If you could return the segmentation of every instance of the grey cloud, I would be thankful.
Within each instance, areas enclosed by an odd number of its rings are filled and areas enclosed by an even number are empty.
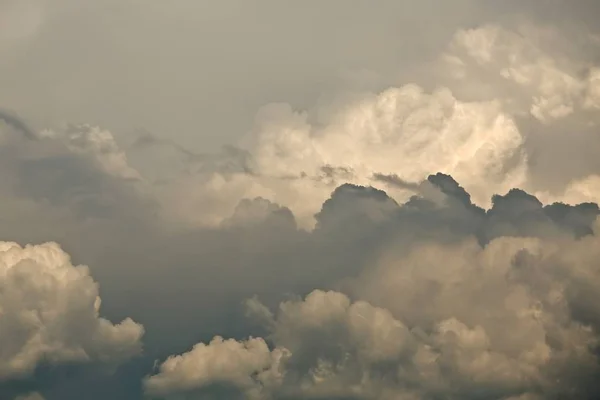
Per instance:
[[[49,138],[31,143],[9,142],[3,162],[13,166],[3,172],[9,176],[16,172],[15,187],[21,199],[42,203],[39,216],[55,213],[68,203],[71,217],[46,220],[39,218],[28,227],[22,225],[19,240],[39,238],[41,232],[61,233],[60,240],[76,258],[91,266],[93,275],[102,285],[105,315],[114,321],[130,316],[146,327],[147,357],[118,371],[112,378],[92,378],[80,371],[78,380],[69,381],[51,375],[36,379],[25,391],[38,390],[49,400],[81,396],[91,386],[104,388],[93,396],[139,396],[139,389],[124,383],[138,380],[150,371],[153,359],[185,351],[191,343],[220,334],[242,338],[250,332],[263,333],[265,329],[239,322],[245,312],[238,305],[245,299],[258,295],[270,309],[293,294],[305,296],[315,288],[349,291],[355,278],[363,273],[389,246],[406,253],[426,240],[452,245],[472,236],[483,246],[498,237],[532,235],[550,239],[562,237],[591,235],[598,208],[592,204],[574,206],[558,204],[547,206],[525,192],[513,191],[493,199],[491,209],[485,210],[473,204],[470,195],[450,176],[443,174],[432,175],[418,187],[426,188],[403,204],[393,200],[384,190],[349,184],[336,188],[315,216],[317,228],[309,232],[297,229],[293,212],[266,199],[242,200],[221,226],[172,231],[150,219],[152,206],[141,193],[129,190],[136,181],[124,179],[119,158],[104,157],[119,151],[105,152],[104,140],[95,148],[92,133],[90,145]],[[104,215],[96,214],[97,206],[87,207],[75,193],[103,194],[117,199]],[[582,298],[574,308],[582,320],[595,314]],[[55,221],[68,221],[68,225],[57,226]],[[97,196],[90,196],[90,200],[98,202]],[[231,393],[226,385],[222,393]],[[131,195],[120,197],[123,190]],[[9,393],[7,389],[0,388],[0,393]]]
[[[175,398],[186,393],[194,399],[213,393],[210,385],[226,383],[246,399],[339,398],[378,399],[401,395],[407,398],[516,398],[520,396],[547,398],[570,396],[591,399],[598,394],[593,380],[600,372],[593,346],[599,340],[596,325],[600,318],[592,299],[600,279],[594,271],[592,261],[597,251],[597,205],[570,206],[559,204],[545,206],[534,197],[518,189],[494,198],[492,209],[486,211],[471,204],[468,194],[450,177],[439,173],[428,180],[448,197],[441,205],[416,196],[405,205],[395,204],[383,191],[349,185],[338,188],[323,206],[314,235],[316,248],[327,243],[352,255],[327,286],[350,293],[314,291],[304,299],[283,301],[273,312],[253,299],[246,302],[250,315],[266,324],[268,349],[259,338],[263,352],[247,365],[250,370],[230,369],[227,376],[214,377],[217,372],[207,365],[201,368],[204,350],[221,354],[223,360],[242,356],[221,352],[220,342],[200,344],[194,350],[168,360],[155,375],[148,378],[146,389],[161,398]],[[246,342],[230,342],[232,353],[246,352]],[[371,255],[362,260],[353,253],[354,248]],[[572,366],[577,364],[583,373],[577,376],[570,373]],[[571,340],[589,349],[580,354]],[[511,229],[498,233],[499,226]],[[360,265],[352,272],[351,262]],[[346,222],[355,221],[352,230]],[[587,283],[579,280],[588,275]],[[361,235],[352,234],[362,228]]]
[[[15,114],[6,110],[0,109],[0,120],[20,133],[24,135],[27,139],[34,140],[37,138],[36,133],[19,117]]]
[[[598,209],[592,205],[569,206],[563,205],[544,206],[529,195],[512,192],[494,199],[495,208],[486,211],[473,205],[464,189],[449,176],[438,174],[430,177],[427,182],[445,195],[443,203],[417,196],[404,205],[397,204],[384,191],[353,185],[345,185],[334,191],[317,216],[318,228],[310,233],[296,230],[291,213],[265,200],[243,201],[232,221],[236,221],[238,228],[201,229],[177,235],[139,231],[135,226],[126,252],[122,246],[122,234],[107,238],[108,232],[88,232],[85,242],[75,237],[66,237],[66,243],[79,249],[80,256],[93,261],[92,271],[103,287],[105,313],[113,318],[128,315],[143,323],[148,332],[146,340],[148,357],[163,357],[169,352],[183,351],[199,334],[206,336],[222,333],[243,337],[255,329],[239,322],[243,315],[238,308],[239,302],[256,294],[272,306],[283,300],[290,293],[306,295],[315,287],[334,288],[349,288],[354,277],[361,275],[383,251],[391,246],[399,251],[410,252],[412,247],[429,240],[452,244],[474,235],[484,245],[497,236],[497,225],[509,226],[512,237],[529,234],[551,238],[563,235],[590,235]],[[136,372],[127,372],[132,380],[147,373],[152,366],[145,361]],[[523,220],[534,220],[540,229],[531,229],[518,223]],[[62,393],[83,393],[74,381],[70,390]],[[130,263],[144,265],[143,269],[125,266]],[[231,393],[227,385],[217,393]],[[578,308],[580,313],[591,313],[583,308]],[[142,272],[145,280],[137,279]],[[122,374],[113,379],[125,379]],[[60,398],[46,394],[49,399]],[[539,218],[540,209],[545,218]],[[55,393],[48,388],[45,393]]]
[[[281,226],[282,229],[292,230],[296,230],[296,222],[292,213],[288,208],[282,207],[267,200],[262,198],[257,198],[252,200],[248,199],[243,199],[235,209],[232,217],[223,221],[222,226],[232,228],[243,228],[248,226],[267,225],[272,229],[276,229],[277,226]]]
[[[377,173],[373,175],[373,180],[391,184],[400,188],[406,189],[410,190],[414,192],[419,192],[420,188],[418,184],[407,181],[403,179],[396,175],[390,175]]]

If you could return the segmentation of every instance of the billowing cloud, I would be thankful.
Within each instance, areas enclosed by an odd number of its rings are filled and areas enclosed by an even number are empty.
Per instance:
[[[215,226],[228,217],[242,198],[262,197],[290,208],[303,228],[314,226],[313,216],[332,189],[346,182],[369,186],[377,176],[394,175],[407,182],[419,182],[434,170],[451,174],[466,187],[477,204],[487,207],[492,194],[518,187],[533,191],[545,201],[597,201],[599,197],[582,187],[583,180],[594,180],[600,169],[593,155],[599,146],[593,132],[598,121],[596,100],[598,88],[597,68],[590,57],[574,58],[554,48],[569,49],[564,39],[554,29],[523,24],[513,29],[490,24],[475,28],[458,30],[453,36],[434,70],[444,72],[435,76],[442,83],[426,90],[424,84],[395,85],[381,91],[355,93],[307,110],[298,110],[286,103],[268,105],[258,113],[253,130],[241,140],[236,153],[226,152],[215,158],[195,156],[166,141],[145,141],[146,148],[171,147],[179,154],[183,174],[167,179],[158,191],[162,203],[170,216],[197,224]],[[410,196],[411,188],[397,186],[388,180],[386,189],[396,201],[405,202]],[[595,46],[589,35],[575,36],[578,50]],[[573,158],[580,157],[567,168],[556,168],[555,158]],[[579,132],[574,137],[568,131]]]
[[[49,399],[139,399],[146,393],[160,398],[341,399],[499,399],[596,398],[598,371],[597,249],[600,190],[599,89],[597,2],[508,0],[500,2],[426,0],[419,2],[384,0],[375,8],[333,0],[325,4],[227,1],[210,4],[183,0],[175,7],[164,1],[23,0],[0,0],[0,108],[18,110],[20,115],[0,110],[0,241],[0,254],[0,328],[0,399],[31,393]],[[12,243],[60,243],[74,261],[54,244],[21,247]],[[96,366],[117,365],[112,374],[97,374]],[[139,355],[142,323],[146,330],[144,355]],[[98,288],[91,276],[100,283],[104,303],[99,315]]]
[[[270,351],[264,339],[250,339],[244,342],[240,342],[216,337],[208,345],[198,344],[191,352],[184,355],[171,357],[160,366],[161,373],[146,382],[148,392],[153,395],[164,395],[174,391],[194,391],[205,386],[234,383],[234,394],[236,389],[251,398],[256,397],[262,389],[256,383],[280,378],[277,371],[277,364],[284,355],[280,350]]]
[[[395,174],[408,181],[421,181],[432,171],[440,171],[454,175],[468,187],[478,204],[487,205],[491,195],[523,184],[526,180],[526,155],[522,152],[523,137],[511,116],[504,113],[497,102],[463,102],[455,98],[449,90],[443,88],[430,93],[416,85],[405,85],[343,103],[323,121],[311,122],[315,116],[295,111],[285,104],[267,106],[258,114],[255,130],[241,143],[251,156],[247,170],[198,170],[190,176],[173,181],[161,189],[166,203],[178,204],[173,208],[193,219],[206,215],[204,222],[213,225],[230,215],[237,203],[244,197],[262,197],[290,208],[303,228],[314,225],[313,216],[333,189],[344,182],[369,185],[375,174]],[[412,193],[392,185],[388,189],[399,202],[408,199]]]
[[[408,181],[421,181],[432,171],[441,171],[453,175],[471,190],[479,203],[485,204],[493,192],[503,191],[522,184],[525,179],[525,156],[520,151],[523,139],[514,121],[493,102],[462,102],[456,99],[449,90],[443,88],[429,94],[414,84],[387,90],[341,106],[324,121],[310,124],[308,115],[294,112],[286,106],[270,106],[260,113],[252,153],[255,157],[257,174],[298,181],[289,183],[289,194],[276,192],[274,200],[291,208],[299,218],[307,218],[314,213],[333,185],[347,181],[359,184],[368,184],[375,173],[395,174]],[[303,193],[302,201],[294,201],[298,193]],[[315,203],[307,202],[311,192]]]
[[[597,72],[591,60],[570,58],[567,52],[561,53],[555,50],[556,46],[566,46],[559,32],[548,28],[542,28],[530,25],[523,25],[516,31],[509,30],[497,25],[486,25],[476,28],[457,31],[444,58],[450,69],[459,80],[475,83],[478,78],[488,84],[499,78],[513,85],[513,90],[493,94],[502,95],[516,107],[527,105],[517,102],[525,97],[530,102],[529,109],[530,114],[546,124],[555,119],[565,118],[578,110],[597,108],[596,95],[598,89]],[[593,46],[592,42],[588,39],[587,46]]]
[[[161,223],[192,226],[217,226],[229,217],[241,199],[261,197],[290,208],[302,228],[313,228],[315,221],[313,216],[333,189],[346,182],[369,186],[377,176],[394,175],[408,182],[419,182],[435,170],[451,174],[467,188],[477,205],[488,206],[492,194],[518,187],[533,191],[545,201],[598,201],[598,196],[583,188],[581,182],[594,180],[600,167],[591,155],[596,147],[589,124],[580,121],[584,111],[594,114],[597,88],[597,68],[586,58],[572,59],[550,47],[558,32],[528,24],[511,30],[494,23],[475,28],[458,30],[444,51],[441,66],[454,72],[435,85],[412,83],[392,86],[376,92],[359,92],[303,111],[284,103],[267,105],[258,113],[254,127],[236,146],[225,147],[220,153],[195,153],[170,140],[145,133],[132,146],[122,149],[109,131],[90,125],[74,125],[65,130],[45,131],[42,137],[62,144],[71,154],[95,165],[99,172],[117,180],[134,180],[137,192],[159,207],[149,213],[165,217]],[[554,128],[540,128],[526,120],[528,116],[547,125],[550,120],[568,120],[562,128],[584,132],[573,139]],[[570,157],[581,151],[590,152],[566,169],[551,167],[554,157]],[[388,183],[386,189],[396,201],[405,202],[412,194],[409,188]],[[578,124],[567,119],[576,113]],[[591,38],[579,41],[591,46]],[[542,134],[534,131],[540,129],[549,131]]]
[[[597,268],[599,223],[592,223],[593,233],[577,239],[572,234],[550,237],[501,236],[483,245],[470,236],[446,243],[424,238],[407,249],[392,242],[373,265],[367,266],[360,276],[345,283],[346,292],[315,290],[303,299],[283,301],[273,313],[255,300],[248,301],[248,314],[262,322],[269,333],[267,337],[238,341],[216,338],[208,344],[198,344],[192,351],[168,359],[145,383],[149,394],[168,399],[183,395],[199,398],[222,391],[251,399],[324,398],[382,399],[487,398],[501,399],[573,397],[591,399],[598,395],[596,381],[600,373],[596,349],[599,344],[600,313],[595,307],[600,278]],[[508,209],[533,216],[535,210],[519,209],[517,199]],[[498,215],[510,211],[505,209],[490,217],[498,224]]]
[[[94,362],[115,365],[141,353],[140,340],[144,332],[143,327],[128,318],[115,325],[103,318],[99,317],[100,299],[97,285],[90,276],[86,266],[73,266],[69,256],[55,243],[22,247],[15,243],[0,242],[0,331],[0,381],[22,378],[32,374],[38,366],[46,364],[53,365]]]

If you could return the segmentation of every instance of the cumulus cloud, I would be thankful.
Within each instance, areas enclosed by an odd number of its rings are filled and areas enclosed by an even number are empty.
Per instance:
[[[212,157],[194,157],[174,144],[163,141],[143,141],[145,148],[173,148],[170,157],[182,164],[181,173],[165,180],[159,191],[165,210],[173,210],[170,216],[197,224],[215,226],[228,217],[242,198],[261,197],[290,208],[303,228],[312,228],[315,222],[313,215],[334,188],[346,182],[368,186],[374,179],[387,184],[386,189],[396,201],[405,202],[413,189],[380,178],[394,175],[405,182],[419,182],[434,170],[451,174],[467,188],[478,205],[487,207],[492,194],[518,187],[533,191],[545,201],[598,201],[597,195],[584,188],[582,182],[594,180],[600,168],[593,155],[598,147],[592,132],[598,121],[596,100],[598,88],[597,69],[592,58],[581,56],[583,49],[595,47],[589,35],[571,35],[578,57],[570,57],[567,40],[557,30],[528,23],[511,28],[495,24],[457,30],[434,69],[444,72],[435,76],[441,83],[436,85],[415,83],[392,86],[377,92],[356,93],[301,111],[286,103],[270,104],[259,111],[253,130],[239,142],[240,149]],[[573,158],[580,157],[567,168],[557,168],[556,158]],[[578,132],[570,138],[569,131]]]
[[[233,212],[241,199],[260,197],[289,208],[301,227],[309,229],[315,225],[314,214],[334,188],[346,182],[368,186],[376,180],[386,183],[386,188],[395,201],[404,202],[411,196],[411,189],[376,177],[395,175],[406,182],[419,182],[435,170],[451,174],[467,188],[477,205],[487,207],[492,194],[518,187],[533,191],[545,201],[597,201],[598,197],[581,183],[595,180],[597,169],[592,159],[593,135],[585,133],[570,141],[562,129],[591,130],[583,123],[564,125],[554,136],[552,127],[542,134],[531,133],[538,129],[522,121],[528,115],[548,125],[551,120],[564,120],[585,110],[596,113],[597,68],[586,58],[570,58],[549,46],[560,39],[557,31],[528,24],[512,29],[496,24],[487,24],[475,28],[457,30],[443,54],[441,67],[454,73],[449,79],[438,79],[440,84],[399,84],[374,92],[362,92],[303,110],[284,103],[267,105],[258,113],[254,127],[236,146],[225,146],[221,152],[199,154],[168,140],[145,132],[129,147],[122,149],[109,131],[90,125],[74,125],[63,131],[44,131],[43,138],[62,143],[73,156],[84,158],[104,174],[112,178],[136,181],[135,186],[149,202],[154,202],[160,208],[152,211],[164,217],[162,223],[195,226],[220,226]],[[581,149],[590,153],[568,169],[552,167],[554,157],[571,157]],[[580,41],[591,47],[589,37]]]
[[[483,73],[491,74],[492,81],[488,78],[488,84],[498,77],[514,85],[514,90],[508,95],[517,96],[505,100],[512,101],[520,100],[520,96],[528,96],[530,114],[544,123],[569,116],[578,110],[597,108],[596,99],[597,86],[596,67],[584,58],[574,59],[569,57],[568,53],[558,53],[552,48],[563,44],[564,39],[557,30],[529,25],[522,25],[515,31],[509,30],[497,25],[486,25],[472,29],[460,30],[455,34],[444,58],[456,77],[464,81],[477,81],[477,77],[482,78]],[[470,74],[475,74],[475,80]]]
[[[49,400],[75,398],[139,399],[141,376],[148,395],[171,398],[232,398],[497,399],[596,398],[598,328],[596,255],[600,193],[599,80],[597,35],[570,24],[591,18],[598,5],[557,1],[551,5],[527,1],[435,3],[383,2],[380,7],[350,6],[338,0],[319,5],[252,4],[235,1],[208,7],[189,0],[174,8],[165,2],[74,1],[0,1],[0,99],[30,119],[0,110],[0,239],[28,243],[59,241],[77,261],[91,266],[103,289],[103,320],[98,313],[98,289],[85,268],[75,267],[55,244],[25,247],[3,242],[0,297],[0,398],[36,391]],[[59,377],[44,375],[55,366],[122,363],[140,351],[141,326],[124,317],[130,316],[148,329],[146,358],[127,364],[109,379],[91,378],[78,366]],[[229,28],[238,48],[213,45],[210,23]],[[231,132],[247,133],[232,144],[213,152],[209,137]],[[348,74],[341,92],[320,70],[322,63]],[[197,28],[193,47],[164,37]],[[91,122],[35,132],[29,126],[54,126],[55,118]],[[124,135],[134,122],[151,128],[135,138]],[[241,81],[259,69],[267,77],[250,85]],[[526,16],[517,23],[512,9],[516,3]],[[566,23],[549,16],[548,9],[559,10]],[[6,49],[31,37],[30,47]],[[311,60],[307,53],[316,46],[325,49]],[[347,25],[331,34],[332,19]],[[264,102],[277,101],[260,109],[252,126],[251,116]],[[63,46],[74,37],[86,47]],[[244,22],[227,23],[232,14],[243,16]],[[289,76],[300,89],[290,95]],[[252,85],[272,88],[253,94]],[[450,12],[431,15],[432,6]],[[165,361],[152,371],[154,358]],[[121,72],[136,70],[138,79]],[[227,69],[226,79],[213,72]],[[171,20],[179,29],[164,29]]]
[[[419,86],[409,85],[387,90],[341,107],[325,124],[311,125],[304,116],[284,107],[264,109],[259,120],[254,151],[258,172],[267,175],[297,177],[314,177],[317,183],[308,181],[297,184],[295,191],[306,194],[310,187],[322,187],[321,170],[326,166],[345,169],[353,175],[349,178],[343,175],[340,179],[366,185],[374,173],[394,173],[409,181],[421,181],[433,170],[451,174],[476,191],[479,202],[486,202],[493,191],[502,191],[523,183],[525,158],[518,151],[523,139],[515,123],[493,103],[465,103],[458,100],[446,88],[428,94]],[[289,205],[298,217],[305,217],[314,212],[328,190],[321,189],[321,195],[315,194],[315,204],[312,209],[302,210],[306,205],[306,196],[301,204]],[[290,204],[290,199],[273,199],[286,205]],[[515,160],[510,166],[508,160]]]
[[[493,193],[521,185],[526,181],[526,155],[520,150],[524,140],[512,117],[504,113],[497,102],[461,102],[445,87],[430,93],[416,85],[406,85],[367,95],[358,100],[346,102],[330,113],[325,121],[311,122],[314,116],[295,111],[285,104],[267,106],[259,113],[255,129],[242,143],[250,156],[250,171],[199,170],[190,177],[184,177],[166,186],[167,199],[179,202],[175,210],[185,210],[186,216],[207,214],[205,223],[214,224],[227,217],[243,197],[262,197],[290,208],[302,226],[309,229],[314,223],[313,216],[332,189],[343,183],[370,184],[374,174],[395,174],[408,181],[421,181],[432,171],[442,171],[458,178],[471,190],[478,203],[486,205]],[[409,198],[410,193],[391,185],[390,190],[400,202]]]
[[[128,318],[116,325],[99,316],[100,301],[98,287],[89,274],[88,268],[84,266],[73,266],[69,256],[55,243],[22,247],[15,243],[0,242],[0,317],[2,321],[0,328],[0,380],[4,381],[26,377],[32,374],[38,366],[46,364],[53,365],[76,363],[101,363],[115,365],[139,354],[141,350],[140,340],[144,332],[143,327]]]
[[[240,342],[216,337],[208,345],[198,344],[191,352],[184,355],[171,357],[160,366],[160,375],[150,378],[146,383],[147,391],[152,395],[164,395],[174,391],[193,391],[207,385],[222,383],[227,384],[234,383],[235,388],[250,398],[258,397],[262,388],[257,383],[281,379],[277,371],[277,364],[284,354],[277,350],[271,352],[263,339],[250,339],[244,342]]]
[[[345,280],[338,291],[315,290],[302,299],[283,301],[274,312],[253,298],[247,302],[248,315],[263,324],[269,335],[244,341],[216,338],[208,344],[198,344],[192,351],[168,359],[153,376],[146,378],[147,393],[168,399],[183,395],[199,398],[223,392],[257,399],[310,398],[404,399],[455,398],[593,398],[598,395],[595,381],[600,373],[596,349],[599,344],[600,315],[595,306],[600,280],[595,261],[598,256],[598,208],[592,206],[585,223],[589,232],[574,232],[566,214],[586,216],[585,205],[574,207],[557,204],[544,207],[536,198],[518,190],[494,198],[494,207],[486,212],[471,204],[467,194],[449,178],[441,175],[429,177],[448,198],[440,205],[420,197],[387,212],[397,230],[385,232],[392,238],[379,254],[357,277]],[[326,213],[354,200],[357,208],[345,216],[347,220],[360,217],[357,213],[365,196],[386,198],[385,192],[369,194],[369,189],[356,187],[343,202],[336,193],[321,212]],[[421,211],[420,222],[429,217],[438,221],[407,248],[401,221]],[[455,231],[449,236],[430,236],[435,230],[441,234],[461,225],[446,219],[453,216],[473,231]],[[457,211],[457,206],[471,209],[464,214],[444,213],[443,209]],[[373,221],[380,226],[389,223],[377,218]],[[547,231],[554,225],[555,235]]]

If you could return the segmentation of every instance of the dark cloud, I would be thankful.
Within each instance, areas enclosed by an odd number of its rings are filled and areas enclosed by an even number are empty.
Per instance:
[[[427,257],[435,257],[431,260],[436,263],[436,270],[445,268],[443,264],[444,259],[435,255],[435,246],[440,245],[442,249],[456,246],[460,248],[465,240],[476,237],[478,244],[474,251],[493,254],[495,248],[504,241],[510,242],[510,237],[526,246],[527,238],[537,238],[552,243],[566,239],[575,247],[564,251],[577,253],[577,246],[587,246],[578,240],[598,240],[591,231],[599,213],[597,205],[587,204],[572,206],[562,204],[544,205],[534,197],[520,190],[515,189],[506,194],[494,197],[494,206],[489,210],[484,210],[473,205],[467,192],[449,176],[441,174],[429,176],[428,182],[446,195],[446,199],[442,204],[425,198],[416,196],[405,205],[399,205],[389,198],[385,192],[372,188],[349,185],[343,185],[334,191],[331,198],[324,203],[322,210],[317,216],[318,228],[308,236],[308,246],[302,256],[304,269],[313,264],[310,271],[321,276],[311,284],[321,288],[345,287],[342,281],[363,275],[376,277],[378,254],[393,248],[397,261],[412,254],[425,262],[417,268],[430,268],[426,263]],[[367,360],[366,349],[355,344],[358,339],[351,335],[363,335],[355,325],[343,326],[346,317],[334,315],[346,306],[338,305],[338,301],[345,302],[343,295],[323,294],[315,293],[306,298],[305,302],[293,300],[289,303],[282,303],[278,312],[280,316],[278,322],[267,324],[274,330],[269,337],[273,344],[292,351],[293,357],[284,363],[287,374],[284,383],[274,383],[268,380],[273,379],[277,371],[265,372],[281,367],[274,361],[280,357],[273,354],[255,360],[265,360],[257,370],[252,384],[233,384],[232,389],[244,391],[246,398],[253,398],[254,384],[264,388],[268,395],[271,385],[277,388],[275,398],[335,398],[346,398],[343,387],[337,387],[338,381],[332,381],[331,386],[323,387],[323,394],[318,395],[318,390],[300,395],[301,389],[292,381],[313,374],[319,360],[326,360],[331,369],[328,373],[335,375],[339,374],[346,384],[359,384],[358,376],[365,372]],[[454,363],[459,359],[449,358],[440,362],[439,368],[452,368],[441,374],[450,374],[442,379],[449,379],[448,384],[457,388],[428,386],[433,382],[428,382],[423,386],[413,386],[414,393],[422,393],[420,398],[436,398],[443,395],[447,398],[475,399],[483,397],[488,398],[507,398],[524,394],[534,396],[536,392],[535,385],[521,387],[524,383],[499,382],[487,384],[486,377],[480,382],[469,383],[469,377],[459,377],[462,373]],[[375,387],[364,387],[365,392],[356,395],[356,399],[381,398],[385,386],[406,385],[404,379],[415,380],[426,379],[415,376],[409,377],[413,373],[425,373],[410,370],[424,367],[410,364],[416,360],[401,358],[388,361],[381,360],[382,365],[376,364],[368,367],[371,379],[376,379]],[[555,366],[561,369],[553,372],[565,378],[565,386],[541,389],[540,396],[551,396],[569,393],[591,400],[596,394],[595,384],[587,378],[597,377],[600,372],[597,366],[580,364],[586,371],[580,376],[568,376],[570,367],[567,360],[567,365]],[[587,318],[597,319],[599,315],[596,310],[588,307],[586,312],[578,307],[590,304],[590,293],[582,300],[575,291],[567,303],[576,308],[569,318],[574,318],[575,323],[587,324]],[[456,322],[455,334],[459,336],[455,339],[434,336],[426,341],[427,345],[442,346],[439,351],[443,353],[443,346],[455,346],[446,340],[465,340],[464,346],[480,346],[470,342],[469,336],[461,337],[461,329],[471,329]],[[209,378],[200,375],[211,372],[210,366],[206,369],[198,369],[198,376],[192,374],[172,379],[192,379],[185,384],[211,394],[209,386],[204,387],[202,382],[214,382]],[[469,306],[455,306],[456,318],[465,318],[470,315],[476,323],[488,324],[487,320],[479,318],[480,306],[473,304]],[[407,339],[409,344],[402,345],[402,340],[389,342],[389,346],[414,346],[419,334],[413,329],[431,329],[424,325],[418,325],[407,316],[405,322],[411,330],[404,331],[407,338],[416,335],[414,339]],[[361,318],[369,313],[388,313],[388,311],[368,308],[372,307],[359,302],[348,308],[349,318]],[[518,275],[540,263],[552,262],[534,257],[528,260],[519,258],[521,253],[517,252],[514,264]],[[434,299],[442,294],[431,281],[431,288],[425,281],[421,282],[415,277],[415,285],[426,285],[413,288]],[[288,263],[284,269],[271,271],[277,278],[277,291],[286,292],[286,279],[291,271]],[[173,388],[168,390],[171,372],[164,372],[165,386],[157,380],[155,385],[163,387],[161,393],[185,393],[176,391],[177,384],[173,383]],[[373,330],[371,335],[385,334],[387,328],[383,328],[381,319],[376,319],[378,325],[367,325]],[[392,366],[402,368],[409,375],[398,378],[393,378],[390,370],[385,369]],[[534,282],[547,272],[539,271],[540,277],[526,276],[517,279],[527,279],[527,285],[540,286]],[[184,355],[190,358],[189,369],[203,362],[201,358],[194,361],[194,352]],[[379,352],[377,357],[395,356],[391,353],[395,347],[385,350],[372,349]],[[360,285],[349,291],[355,296],[366,295]],[[419,311],[424,314],[442,312],[444,307],[440,305],[438,310],[427,311],[427,306]],[[457,250],[455,257],[465,257],[470,250]],[[348,364],[349,369],[335,366],[347,357],[345,362],[358,364]],[[172,371],[173,374],[186,373],[183,365]],[[494,284],[495,274],[484,279],[490,279],[489,284],[505,285],[499,281]],[[442,357],[467,357],[467,354],[457,353],[453,355],[447,354]],[[266,291],[262,293],[270,304],[276,304]],[[514,361],[501,361],[504,355],[499,353],[489,357],[498,357],[497,363]],[[297,286],[295,293],[304,296],[311,285],[307,285],[305,291],[299,291]],[[594,275],[589,287],[596,287],[598,277]],[[568,277],[568,283],[577,285],[579,291],[584,288]],[[376,346],[381,337],[363,346]],[[503,311],[508,319],[516,317],[509,311]],[[570,392],[569,384],[577,385],[576,392]],[[222,362],[228,362],[229,356],[222,353]],[[429,247],[428,243],[436,243],[428,250],[418,250],[423,247]],[[401,314],[392,307],[390,311],[400,318]],[[270,314],[259,310],[263,320]],[[554,344],[547,338],[549,346],[562,346],[565,344]],[[455,279],[471,279],[470,277],[457,275]],[[457,292],[452,301],[461,301]],[[246,335],[238,336],[242,339],[253,332],[250,328]],[[478,351],[474,347],[472,357],[477,357]],[[479,263],[485,261],[476,259],[467,262]],[[260,377],[260,370],[268,375]],[[298,274],[292,280],[298,283]],[[486,297],[481,297],[480,301],[487,302]],[[593,249],[591,242],[586,251]],[[411,350],[407,347],[407,354],[417,350]],[[220,381],[228,379],[224,374]],[[595,353],[590,353],[590,357],[595,358]],[[512,368],[507,365],[497,368]],[[385,314],[387,318],[392,318],[391,314]],[[573,358],[572,362],[583,362]],[[157,393],[154,388],[149,390],[153,393]],[[290,255],[284,259],[293,260]],[[278,387],[283,384],[282,393]],[[408,285],[402,290],[410,290]],[[274,356],[273,361],[265,361]],[[452,285],[448,282],[439,285]],[[438,340],[442,340],[437,344],[432,344]],[[510,289],[505,296],[510,296]],[[198,393],[195,388],[191,393]],[[405,296],[398,292],[400,298]],[[214,352],[219,351],[215,345]],[[450,258],[445,262],[452,263]],[[397,323],[390,319],[391,324]],[[445,256],[452,257],[452,253]],[[469,334],[480,335],[474,332]],[[483,266],[476,268],[488,268]]]
[[[66,232],[62,239],[66,248],[73,249],[76,259],[92,266],[92,272],[102,285],[104,314],[115,320],[129,315],[147,327],[146,358],[118,370],[115,375],[99,378],[94,375],[80,375],[68,384],[62,378],[42,379],[21,385],[24,390],[42,390],[48,400],[80,396],[94,386],[102,388],[87,398],[128,398],[140,396],[141,386],[133,384],[150,371],[154,359],[185,351],[191,343],[220,334],[242,338],[253,332],[260,333],[243,321],[242,301],[255,295],[272,307],[292,294],[304,296],[315,288],[344,288],[348,280],[358,276],[389,246],[406,251],[419,243],[430,240],[442,243],[455,243],[472,236],[484,246],[495,238],[527,236],[546,238],[564,236],[580,237],[592,235],[594,221],[599,212],[595,204],[568,205],[562,204],[544,205],[533,196],[517,189],[494,197],[492,209],[484,210],[471,203],[469,194],[449,175],[437,174],[429,177],[420,187],[429,187],[401,206],[381,190],[349,184],[338,187],[316,215],[317,227],[312,233],[297,230],[292,212],[264,199],[242,200],[230,220],[219,229],[199,229],[177,234],[161,232],[159,226],[140,225],[133,220],[116,220],[115,225],[94,229],[94,225]],[[78,198],[68,191],[77,189],[78,181],[114,196],[117,186],[104,186],[91,179],[70,179],[51,181],[51,177],[61,177],[58,171],[82,173],[86,169],[59,158],[56,163],[28,169],[20,175],[19,182],[41,182],[28,187],[38,190],[21,194],[30,198],[48,199],[50,207],[59,207],[62,202],[71,202]],[[133,198],[114,203],[124,210],[131,206],[144,210],[147,206]],[[12,394],[17,386],[13,383],[2,390]],[[77,212],[87,216],[92,211],[84,206]],[[47,197],[55,190],[65,197]],[[587,315],[594,311],[580,309],[579,313]],[[116,212],[108,210],[101,219]],[[38,226],[31,226],[31,238]],[[64,382],[59,386],[45,382]]]
[[[28,139],[33,140],[37,139],[37,134],[29,127],[25,121],[15,114],[6,110],[0,109],[0,120],[23,135]]]

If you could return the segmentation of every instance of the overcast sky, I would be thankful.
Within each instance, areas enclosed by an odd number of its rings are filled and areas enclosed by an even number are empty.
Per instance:
[[[389,400],[529,400],[598,398],[600,327],[600,209],[600,2],[592,0],[379,0],[276,1],[272,0],[0,0],[0,399],[15,400],[205,400]]]
[[[491,1],[455,0],[448,2],[383,0],[378,2],[337,0],[298,2],[225,0],[216,2],[187,0],[168,2],[157,0],[96,1],[88,0],[1,0],[0,45],[2,49],[0,64],[0,106],[14,110],[43,127],[66,122],[81,122],[99,124],[121,136],[142,128],[161,136],[173,138],[195,149],[211,148],[235,140],[250,129],[256,111],[266,103],[285,101],[299,108],[312,107],[321,95],[358,86],[371,90],[417,78],[423,62],[437,55],[458,27],[475,27],[478,23],[510,19],[515,13],[553,24],[575,24],[593,29],[598,5],[593,1]]]

